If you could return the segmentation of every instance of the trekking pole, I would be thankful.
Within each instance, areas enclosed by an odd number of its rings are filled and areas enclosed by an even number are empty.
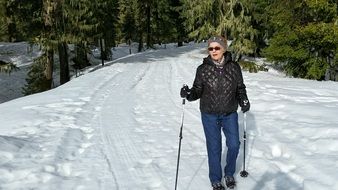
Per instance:
[[[183,137],[182,133],[183,129],[184,115],[184,111],[185,99],[182,99],[182,115],[181,124],[179,136],[179,147],[178,151],[177,166],[176,175],[175,186],[175,190],[177,190],[178,175],[179,167],[180,156],[181,146],[181,141]]]
[[[246,126],[247,128],[246,123],[246,113],[244,113],[243,124],[244,122],[244,136],[243,134],[244,148],[243,163],[243,171],[240,172],[240,176],[242,177],[246,177],[250,174],[245,170],[245,164],[246,148]]]

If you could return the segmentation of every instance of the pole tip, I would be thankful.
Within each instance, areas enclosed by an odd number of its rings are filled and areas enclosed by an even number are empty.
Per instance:
[[[246,177],[250,174],[246,171],[244,170],[240,172],[240,176],[242,177]]]

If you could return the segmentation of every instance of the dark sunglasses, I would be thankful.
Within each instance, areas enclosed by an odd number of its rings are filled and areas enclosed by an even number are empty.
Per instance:
[[[221,49],[222,48],[215,46],[217,47],[210,47],[209,46],[208,51],[213,51],[213,50],[217,51]]]

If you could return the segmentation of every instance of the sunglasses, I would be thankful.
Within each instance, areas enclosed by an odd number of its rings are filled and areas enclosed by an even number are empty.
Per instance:
[[[210,47],[209,46],[208,51],[214,51],[212,50],[219,51],[221,48],[217,46],[215,47]]]

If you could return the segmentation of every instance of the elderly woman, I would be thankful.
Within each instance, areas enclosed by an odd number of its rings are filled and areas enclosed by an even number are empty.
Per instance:
[[[244,84],[241,69],[237,62],[232,61],[231,53],[227,51],[227,42],[222,36],[213,36],[208,41],[208,50],[209,56],[204,59],[202,64],[197,69],[195,79],[191,89],[187,86],[182,87],[180,94],[182,98],[185,98],[189,101],[200,99],[200,105],[201,117],[205,135],[208,156],[209,174],[209,179],[214,190],[221,190],[225,189],[222,183],[222,169],[221,165],[222,153],[222,130],[226,139],[226,145],[228,149],[226,159],[226,165],[224,169],[224,173],[225,185],[229,188],[234,188],[236,184],[234,177],[236,166],[236,162],[240,146],[238,123],[238,115],[237,110],[239,104],[243,112],[250,110],[250,104],[246,92],[246,87]]]

